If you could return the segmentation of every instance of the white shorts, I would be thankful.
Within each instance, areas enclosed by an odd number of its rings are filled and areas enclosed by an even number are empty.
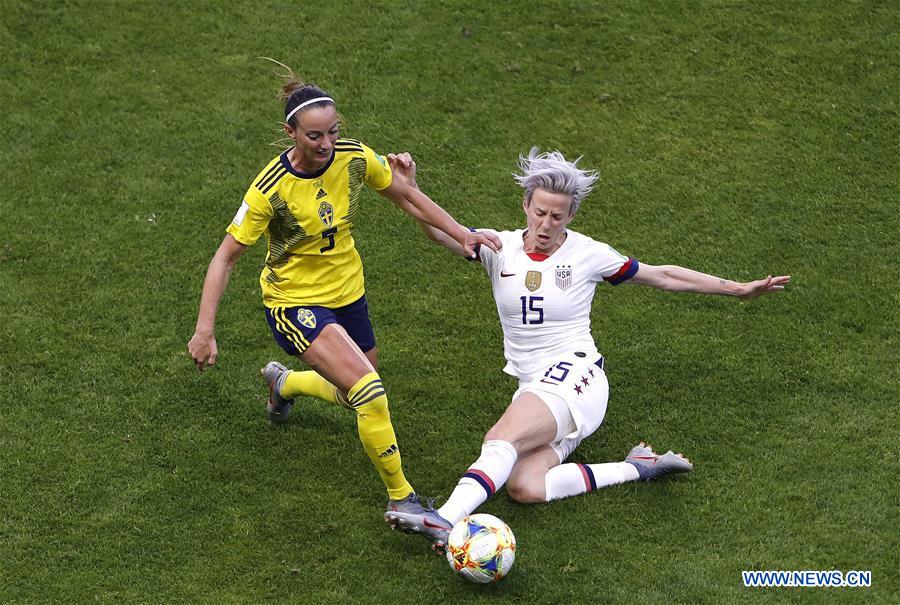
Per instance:
[[[544,402],[556,420],[557,434],[551,445],[562,463],[572,453],[582,440],[597,430],[601,424],[606,412],[609,393],[609,386],[603,367],[603,357],[581,353],[571,353],[563,356],[541,377],[522,383],[513,396],[513,401],[523,392],[533,393]]]

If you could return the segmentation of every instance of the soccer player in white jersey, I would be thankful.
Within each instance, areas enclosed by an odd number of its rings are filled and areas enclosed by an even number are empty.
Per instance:
[[[505,371],[520,380],[509,407],[485,436],[481,454],[462,477],[446,503],[437,510],[416,514],[386,512],[385,519],[396,528],[425,535],[439,548],[444,546],[449,530],[505,484],[511,498],[522,503],[544,502],[589,492],[602,487],[640,479],[647,481],[672,473],[689,472],[693,467],[686,458],[671,451],[659,455],[642,442],[631,450],[623,462],[592,464],[564,463],[581,441],[599,428],[606,411],[609,389],[602,358],[589,331],[591,304],[597,284],[635,283],[664,290],[727,295],[748,299],[783,290],[790,276],[769,277],[752,282],[738,283],[676,266],[642,264],[604,244],[567,228],[599,175],[581,169],[557,152],[542,153],[533,147],[527,157],[519,157],[520,174],[513,175],[525,191],[523,204],[527,229],[498,232],[503,247],[498,253],[481,246],[476,255],[489,275],[504,335]],[[422,224],[428,236],[458,254],[466,255],[461,245],[438,230]],[[406,153],[392,160],[406,169],[400,176],[415,185],[415,164]]]

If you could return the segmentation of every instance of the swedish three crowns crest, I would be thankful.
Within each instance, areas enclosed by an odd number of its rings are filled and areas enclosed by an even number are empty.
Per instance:
[[[312,311],[306,308],[300,307],[297,310],[297,321],[307,328],[312,329],[316,328],[316,318]]]
[[[331,227],[333,222],[334,212],[333,207],[326,201],[322,201],[318,209],[318,215],[320,219],[326,227]]]

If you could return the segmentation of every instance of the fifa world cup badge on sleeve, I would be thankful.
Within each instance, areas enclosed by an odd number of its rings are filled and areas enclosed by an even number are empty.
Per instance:
[[[249,206],[246,201],[243,201],[232,221],[234,225],[240,227],[249,209]]]

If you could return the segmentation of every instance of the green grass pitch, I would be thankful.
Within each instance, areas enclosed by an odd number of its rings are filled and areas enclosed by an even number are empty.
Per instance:
[[[0,0],[0,586],[2,603],[811,603],[896,603],[900,598],[898,306],[900,8],[888,1],[756,2],[284,2]],[[278,81],[263,56],[278,58],[335,95],[349,135],[383,152],[411,151],[418,160],[420,186],[466,225],[509,229],[523,225],[519,191],[510,176],[517,155],[533,145],[559,150],[603,174],[572,226],[650,264],[679,264],[743,281],[788,272],[794,279],[787,292],[748,303],[629,287],[599,288],[592,317],[594,335],[607,360],[612,395],[605,425],[573,455],[576,462],[618,461],[639,440],[686,452],[697,466],[692,475],[654,484],[628,484],[546,506],[519,506],[500,493],[482,509],[508,521],[520,542],[512,575],[496,586],[480,587],[462,582],[416,538],[389,531],[382,520],[383,488],[357,440],[354,419],[336,407],[303,399],[288,426],[268,425],[259,368],[271,357],[288,362],[269,335],[256,282],[265,246],[251,248],[235,270],[218,318],[219,365],[199,375],[186,357],[205,269],[250,180],[275,152]],[[486,276],[427,241],[405,215],[368,192],[357,234],[387,390],[408,476],[420,493],[445,499],[516,387],[502,372],[502,339]],[[743,588],[741,570],[872,570],[872,588]]]

